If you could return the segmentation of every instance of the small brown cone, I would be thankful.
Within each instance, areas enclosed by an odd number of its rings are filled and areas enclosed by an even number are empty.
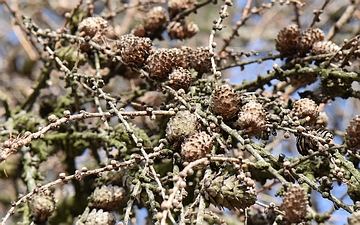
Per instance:
[[[92,39],[91,40],[99,44],[103,42],[104,42],[107,30],[108,30],[108,22],[104,19],[101,17],[88,17],[79,23],[78,27],[79,35],[82,36],[88,36]],[[80,47],[81,51],[86,52],[91,52],[92,50],[92,46],[90,46],[88,42],[81,42]]]
[[[125,35],[121,36],[119,42],[118,40],[116,44],[119,51],[122,59],[124,63],[130,67],[135,68],[139,68],[143,66],[146,60],[150,54],[151,46],[152,48],[152,43],[150,39],[148,38],[143,38],[135,36],[131,34],[127,35]]]
[[[170,18],[172,18],[178,14],[180,12],[192,7],[194,5],[195,1],[196,0],[172,0],[168,1],[168,9],[170,16]]]
[[[297,136],[297,140],[296,145],[298,152],[302,155],[309,155],[309,151],[319,151],[320,142],[316,139],[310,136],[306,136],[301,134]],[[332,134],[328,131],[323,129],[317,129],[319,130],[314,130],[310,132],[311,135],[317,137],[321,138],[325,140],[325,143],[322,143],[323,144],[327,143],[328,144],[332,143],[334,138]]]
[[[180,40],[193,37],[199,30],[198,26],[194,23],[192,22],[188,23],[184,21],[180,22],[175,21],[171,21],[167,27],[167,32],[171,39],[180,39]]]
[[[345,140],[347,147],[351,149],[359,149],[360,147],[360,117],[358,114],[356,117],[350,120],[350,123],[346,129]]]
[[[276,50],[278,50],[282,55],[287,56],[291,56],[297,53],[297,44],[299,39],[300,33],[299,29],[297,25],[289,25],[281,30],[278,34],[276,41]]]
[[[132,34],[139,37],[146,37],[147,34],[146,31],[145,27],[141,24],[140,24],[136,26],[135,27],[135,28],[131,30],[131,34]]]
[[[211,71],[211,58],[213,55],[213,53],[209,52],[209,48],[207,47],[198,47],[196,50],[191,52],[191,55],[187,55],[189,56],[188,61],[189,59],[189,66],[194,69],[199,73],[201,74],[206,73]]]
[[[340,47],[334,43],[330,41],[318,41],[313,44],[311,49],[310,52],[314,55],[324,54],[329,53],[335,53],[339,51],[340,49]]]
[[[300,55],[301,54],[305,54],[310,52],[310,50],[315,42],[323,41],[325,36],[323,31],[322,30],[317,28],[315,29],[310,28],[305,31],[303,31],[300,35],[299,44],[298,42],[299,48]]]
[[[213,141],[211,137],[205,132],[196,132],[184,141],[181,148],[181,153],[183,162],[192,162],[198,159],[205,157],[206,155],[211,153],[211,150],[213,145]]]
[[[173,49],[159,49],[149,56],[146,63],[147,63],[147,67],[149,72],[149,77],[154,80],[157,81],[164,81],[168,79],[169,75],[173,69],[179,66],[183,63],[185,63],[182,58],[183,54],[181,50],[176,48],[171,48]]]
[[[155,6],[157,7],[153,7],[146,15],[144,21],[145,22],[144,26],[145,30],[153,34],[160,32],[161,32],[165,29],[165,25],[169,20],[168,16],[165,9],[164,8],[160,6]]]
[[[254,101],[250,101],[250,102],[244,105],[241,110],[238,116],[238,120],[236,122],[237,126],[238,126],[242,129],[246,129],[247,133],[251,135],[257,136],[261,134],[261,132],[265,130],[266,126],[266,113],[264,109],[261,104]]]
[[[177,90],[182,89],[187,90],[191,83],[192,79],[191,74],[188,70],[181,67],[178,67],[171,72],[169,76],[170,85],[173,89]]]
[[[108,26],[108,22],[104,19],[101,17],[88,17],[79,23],[78,28],[79,31],[81,36],[90,36],[91,38],[95,36],[95,35],[104,36],[106,35],[107,30]]]
[[[318,105],[312,100],[308,98],[304,98],[299,100],[294,103],[293,108],[290,115],[298,117],[300,119],[306,119],[305,123],[309,125],[311,125],[315,123],[316,122],[319,115]]]
[[[240,99],[238,95],[237,95],[232,87],[228,85],[220,85],[213,93],[210,102],[210,106],[214,112],[214,113],[222,116],[224,120],[228,120],[236,116],[237,112],[239,111],[239,107],[238,105],[240,101]]]
[[[307,195],[305,191],[301,186],[297,185],[292,185],[286,193],[285,191],[283,198],[283,202],[280,208],[282,210],[286,213],[285,214],[284,218],[287,222],[292,223],[299,223],[305,220],[305,219],[307,212],[307,206],[308,204]]]

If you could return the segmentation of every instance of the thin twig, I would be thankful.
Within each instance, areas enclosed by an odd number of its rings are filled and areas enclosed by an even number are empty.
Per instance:
[[[360,2],[360,0],[353,0],[348,6],[345,11],[335,24],[331,27],[326,37],[325,36],[325,40],[331,40],[341,28],[342,27],[347,23],[356,11]]]

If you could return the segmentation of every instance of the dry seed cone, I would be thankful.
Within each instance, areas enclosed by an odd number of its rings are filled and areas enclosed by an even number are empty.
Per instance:
[[[96,35],[102,36],[106,34],[108,26],[108,22],[104,19],[101,17],[88,17],[79,23],[78,27],[79,33],[80,31],[81,36],[90,36],[91,38],[95,36]]]
[[[210,106],[214,112],[214,113],[222,116],[224,120],[228,120],[236,116],[237,112],[239,111],[239,107],[238,105],[240,101],[240,99],[238,95],[237,95],[232,87],[228,85],[221,85],[214,91],[211,97],[210,104]]]
[[[153,34],[160,32],[165,29],[165,24],[167,23],[169,19],[165,9],[164,8],[160,6],[155,6],[157,7],[153,7],[146,15],[144,21],[145,22],[144,26],[145,30]]]
[[[172,0],[168,1],[168,9],[170,16],[170,18],[172,18],[178,14],[180,12],[192,7],[194,5],[195,1],[196,0]]]
[[[185,140],[181,147],[181,154],[183,162],[192,162],[198,159],[205,157],[206,155],[211,153],[211,150],[213,145],[213,141],[209,135],[205,132],[196,132],[188,138],[186,139]]]
[[[278,34],[276,41],[276,50],[278,50],[282,55],[287,56],[291,56],[297,53],[297,44],[300,36],[300,32],[298,26],[296,25],[289,25],[281,30]]]
[[[194,23],[192,22],[188,23],[184,21],[181,22],[171,21],[167,27],[167,32],[171,39],[180,39],[180,40],[193,37],[199,30],[198,26]]]
[[[188,54],[189,66],[195,70],[200,74],[206,73],[211,71],[211,58],[213,55],[213,53],[210,53],[208,47],[198,47],[197,49],[191,52],[193,54],[189,55]]]
[[[154,80],[157,81],[164,81],[168,79],[169,75],[173,69],[177,67],[182,65],[182,63],[186,63],[183,60],[183,52],[179,49],[173,48],[171,49],[159,49],[149,56],[146,63],[147,63],[147,67],[149,72],[149,77]]]
[[[297,185],[294,185],[290,187],[288,191],[284,193],[283,200],[283,202],[281,206],[281,210],[285,211],[285,215],[284,217],[287,222],[294,223],[298,223],[302,222],[305,218],[307,213],[307,206],[308,204],[307,195],[305,191],[301,186]]]
[[[139,68],[143,66],[146,60],[150,54],[151,46],[152,48],[152,43],[150,39],[148,38],[143,38],[139,37],[129,34],[130,35],[125,35],[121,36],[119,41],[117,41],[117,48],[121,55],[121,57],[124,63],[130,67],[137,68]]]
[[[310,52],[310,50],[315,42],[323,41],[325,36],[322,30],[317,28],[315,29],[310,28],[300,34],[299,44],[298,42],[300,54],[305,54]]]
[[[328,53],[335,53],[339,51],[340,49],[340,47],[334,43],[330,41],[318,41],[313,44],[311,49],[310,52],[315,55],[323,54]]]
[[[346,129],[345,140],[347,147],[351,149],[359,149],[360,147],[360,117],[358,114],[356,117],[350,120],[350,123]]]
[[[250,102],[244,105],[238,115],[238,119],[236,122],[237,126],[242,129],[246,129],[247,133],[251,135],[257,136],[261,134],[261,132],[265,130],[266,126],[266,113],[264,109],[261,104],[254,101],[250,101]]]
[[[307,119],[307,121],[306,123],[310,125],[316,122],[317,119],[319,115],[318,105],[312,100],[308,98],[305,98],[298,100],[294,103],[293,108],[290,115],[298,117],[300,119]]]
[[[191,74],[188,70],[181,67],[178,67],[171,72],[169,76],[170,85],[173,89],[177,90],[182,89],[187,90],[191,83],[192,79]]]

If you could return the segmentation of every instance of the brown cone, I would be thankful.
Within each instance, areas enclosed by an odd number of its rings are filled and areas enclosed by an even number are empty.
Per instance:
[[[181,152],[183,162],[192,162],[198,159],[205,157],[206,155],[211,153],[211,150],[213,145],[211,137],[205,132],[196,132],[188,138],[186,139],[182,145]]]
[[[214,113],[222,116],[224,120],[228,120],[236,116],[237,112],[239,111],[239,107],[238,105],[240,101],[239,96],[237,95],[232,87],[228,85],[220,85],[213,93],[210,102],[210,106],[214,112]]]
[[[276,50],[278,50],[282,55],[287,56],[291,56],[297,53],[297,44],[299,39],[300,33],[299,29],[297,25],[289,25],[281,30],[278,34],[276,41]]]

